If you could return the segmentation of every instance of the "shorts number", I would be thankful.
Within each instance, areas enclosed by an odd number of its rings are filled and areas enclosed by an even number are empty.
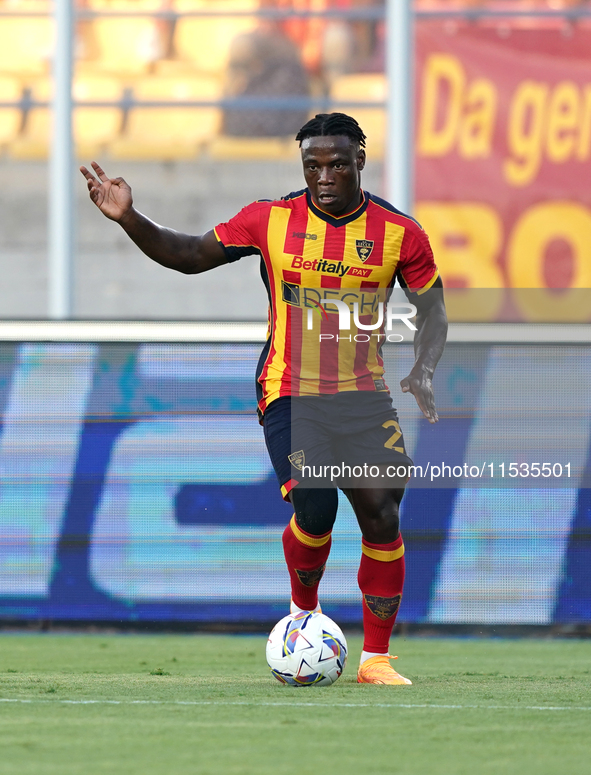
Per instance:
[[[404,447],[400,446],[395,446],[396,442],[402,437],[402,432],[399,425],[397,421],[393,420],[389,420],[383,423],[382,427],[386,429],[391,428],[395,428],[395,432],[391,435],[383,446],[389,449],[392,449],[405,455]]]

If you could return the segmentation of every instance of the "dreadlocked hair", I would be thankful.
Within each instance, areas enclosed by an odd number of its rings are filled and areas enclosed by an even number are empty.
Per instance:
[[[331,113],[329,114],[318,114],[312,119],[307,122],[299,131],[295,139],[301,145],[302,141],[308,138],[323,136],[347,136],[352,142],[357,143],[360,147],[365,148],[365,144],[366,136],[356,120],[350,116],[342,113]]]

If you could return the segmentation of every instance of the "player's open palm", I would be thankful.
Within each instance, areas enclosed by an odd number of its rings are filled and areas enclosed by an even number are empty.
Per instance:
[[[121,177],[109,179],[101,167],[94,160],[91,164],[96,176],[85,167],[81,165],[80,170],[86,179],[90,198],[106,217],[118,222],[131,208],[133,203],[131,187]]]

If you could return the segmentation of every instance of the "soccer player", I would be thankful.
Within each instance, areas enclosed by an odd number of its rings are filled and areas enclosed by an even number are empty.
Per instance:
[[[284,553],[291,580],[291,612],[318,610],[318,589],[330,551],[331,531],[337,514],[338,483],[351,503],[361,529],[362,541],[358,581],[363,600],[364,645],[358,672],[359,683],[402,685],[412,683],[391,668],[389,642],[402,596],[404,576],[404,545],[399,529],[399,510],[410,461],[383,373],[384,309],[396,279],[416,309],[415,364],[400,384],[403,392],[411,392],[430,423],[438,422],[431,379],[445,345],[447,325],[441,282],[426,235],[415,220],[361,188],[361,173],[365,164],[365,136],[355,119],[342,113],[318,114],[302,127],[296,138],[300,144],[306,188],[276,201],[253,202],[231,219],[200,237],[183,234],[155,224],[133,207],[131,187],[121,178],[110,179],[96,162],[91,163],[95,174],[81,166],[92,201],[109,218],[116,221],[147,256],[164,266],[187,274],[200,273],[253,254],[261,255],[261,271],[269,296],[269,334],[257,368],[258,407],[266,443],[284,498],[292,503],[295,512],[283,535]],[[340,479],[315,478],[315,471],[335,464],[342,466]],[[341,319],[342,307],[353,312],[356,328]]]

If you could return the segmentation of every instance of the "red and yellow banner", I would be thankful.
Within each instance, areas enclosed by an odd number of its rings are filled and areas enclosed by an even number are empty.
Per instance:
[[[591,317],[591,293],[579,289],[591,289],[591,26],[536,30],[422,22],[417,29],[418,56],[416,137],[417,157],[417,217],[430,236],[446,287],[456,289],[489,289],[485,294],[458,290],[449,294],[451,317],[456,320],[590,321]],[[516,289],[539,289],[527,292]]]

